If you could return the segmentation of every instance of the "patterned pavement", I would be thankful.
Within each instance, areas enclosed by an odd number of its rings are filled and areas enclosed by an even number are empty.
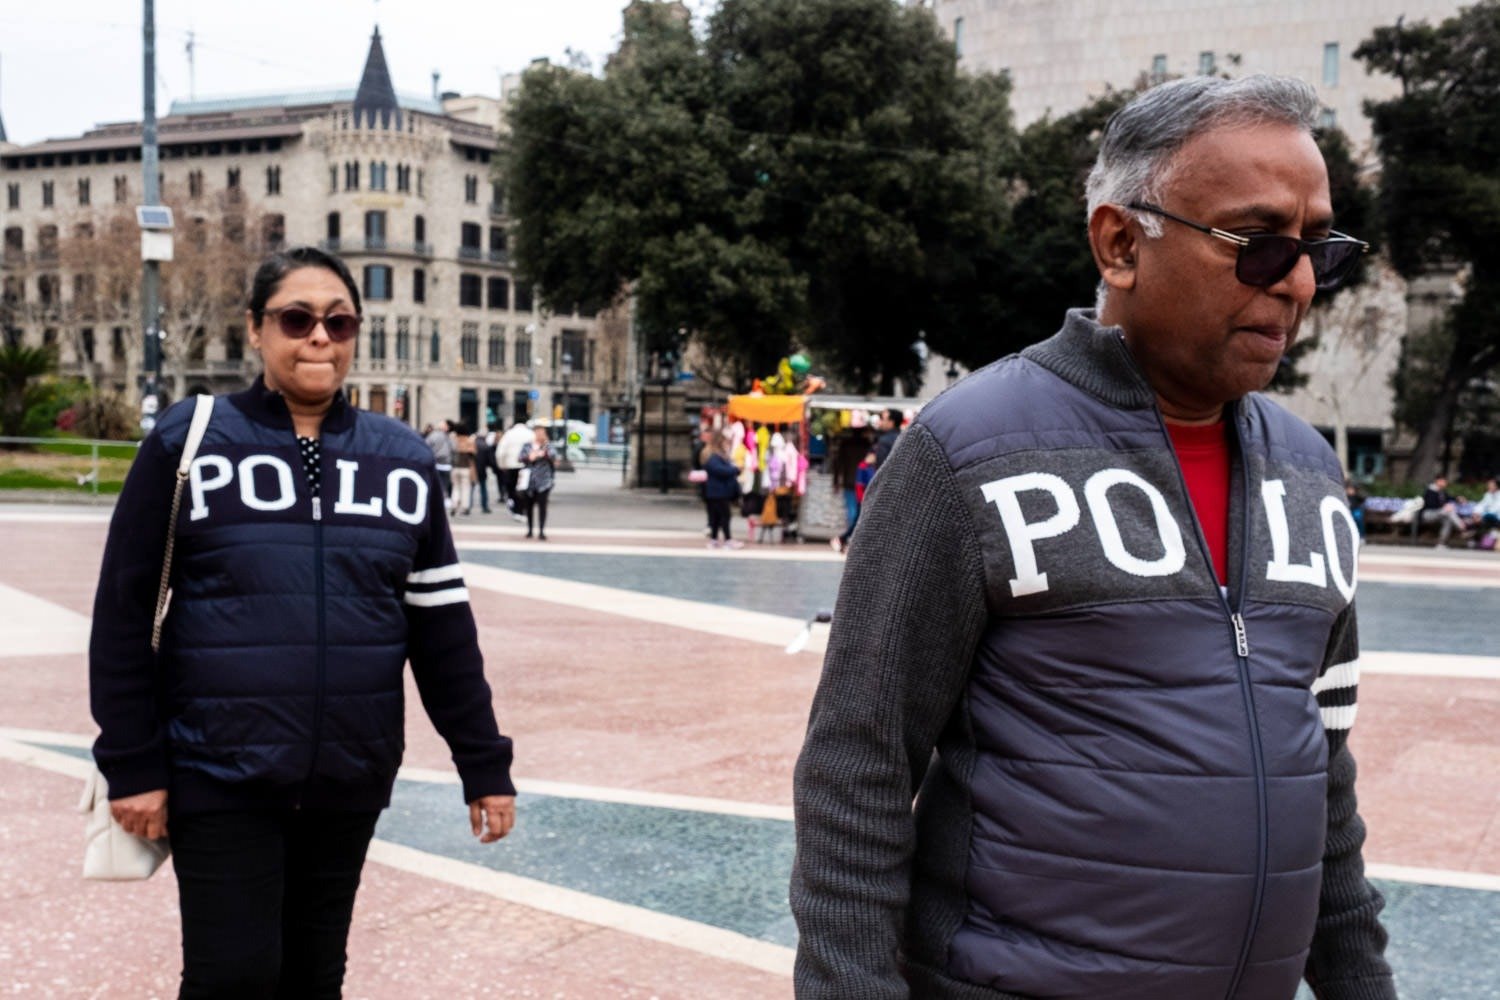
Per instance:
[[[517,739],[522,821],[513,838],[489,848],[471,841],[445,749],[411,702],[406,770],[379,830],[356,911],[347,997],[788,997],[795,931],[784,904],[791,858],[790,774],[818,669],[821,631],[801,654],[782,650],[813,612],[831,607],[842,564],[825,549],[792,546],[706,552],[695,506],[663,500],[632,507],[608,500],[561,505],[550,547],[523,542],[516,527],[497,518],[459,522],[459,539],[503,728]],[[1500,922],[1500,559],[1369,550],[1359,594],[1367,671],[1353,743],[1361,764],[1362,811],[1372,827],[1366,857],[1388,901],[1386,915],[1404,998],[1494,998]],[[0,507],[0,834],[11,847],[1,858],[0,995],[66,997],[174,995],[176,918],[170,869],[141,885],[85,885],[75,875],[82,820],[72,811],[93,728],[87,713],[84,640],[104,527],[104,512]]]

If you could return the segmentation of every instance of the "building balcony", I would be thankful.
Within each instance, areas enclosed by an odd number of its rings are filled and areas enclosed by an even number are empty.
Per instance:
[[[488,251],[488,262],[496,264],[507,265],[511,262],[508,250],[504,249],[492,249]]]
[[[464,245],[459,248],[458,253],[459,259],[466,260],[482,260],[484,253],[482,247]]]
[[[503,218],[505,215],[505,207],[502,203],[493,201],[489,203],[488,210],[491,216],[497,218]]]

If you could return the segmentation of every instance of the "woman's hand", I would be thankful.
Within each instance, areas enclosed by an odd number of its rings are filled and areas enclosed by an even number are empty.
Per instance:
[[[490,795],[482,797],[469,804],[471,827],[473,834],[480,839],[481,843],[491,843],[504,837],[513,829],[516,819],[515,796]]]
[[[112,816],[126,832],[148,839],[158,839],[167,836],[167,789],[160,789],[114,800],[110,804]]]

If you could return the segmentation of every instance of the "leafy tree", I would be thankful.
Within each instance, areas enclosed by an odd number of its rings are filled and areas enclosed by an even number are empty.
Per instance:
[[[996,351],[990,326],[977,321],[1005,285],[986,265],[1002,258],[1001,241],[1008,225],[1007,162],[1015,149],[1004,79],[958,75],[951,46],[926,11],[885,0],[724,0],[697,39],[681,4],[638,3],[627,9],[622,46],[599,79],[548,66],[530,71],[509,117],[510,137],[500,165],[517,225],[515,249],[524,276],[539,283],[548,302],[598,308],[632,288],[648,347],[670,348],[678,330],[685,330],[741,384],[767,371],[794,345],[813,349],[835,373],[854,386],[886,390],[918,373],[918,339],[964,360]]]
[[[1415,379],[1412,372],[1397,381],[1401,412],[1419,434],[1409,475],[1422,481],[1436,471],[1466,388],[1485,378],[1500,362],[1500,325],[1494,321],[1500,306],[1500,243],[1493,237],[1500,222],[1500,57],[1500,1],[1483,0],[1440,23],[1381,27],[1354,52],[1370,69],[1397,77],[1403,90],[1398,98],[1366,104],[1383,163],[1378,206],[1393,263],[1408,279],[1432,270],[1459,270],[1464,277],[1464,293],[1446,321],[1412,347],[1431,379]]]
[[[54,373],[57,367],[56,351],[49,347],[30,347],[17,343],[0,344],[0,436],[12,437],[25,436],[42,430],[32,418],[33,411],[50,397],[50,391],[46,377]]]

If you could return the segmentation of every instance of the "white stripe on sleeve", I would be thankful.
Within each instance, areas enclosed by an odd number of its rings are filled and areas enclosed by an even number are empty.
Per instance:
[[[469,593],[466,587],[457,587],[433,592],[407,592],[404,597],[405,603],[417,607],[433,607],[454,604],[467,603],[469,599]]]
[[[456,563],[445,566],[418,571],[408,574],[407,583],[411,585],[437,583],[461,578],[462,573],[460,564]]]
[[[1358,704],[1335,706],[1320,709],[1321,715],[1325,730],[1347,730],[1352,729],[1357,711]]]
[[[1311,690],[1314,695],[1330,690],[1357,686],[1360,672],[1358,658],[1332,667],[1312,685]]]

